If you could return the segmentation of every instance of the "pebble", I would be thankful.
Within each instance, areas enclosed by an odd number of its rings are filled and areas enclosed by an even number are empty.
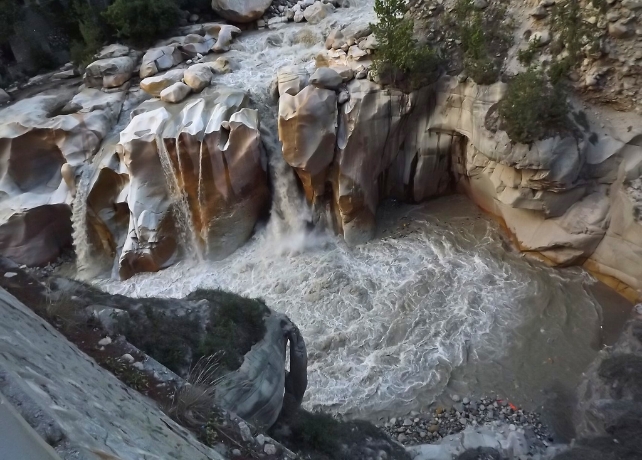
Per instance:
[[[432,412],[426,413],[411,412],[411,418],[405,418],[391,417],[381,428],[385,431],[394,439],[405,445],[429,444],[437,442],[446,436],[460,432],[469,426],[487,426],[498,427],[503,426],[506,431],[516,431],[520,429],[527,429],[533,432],[538,441],[548,439],[550,435],[547,429],[543,426],[537,413],[528,412],[521,409],[513,409],[506,400],[496,400],[492,398],[482,398],[478,400],[473,400],[469,397],[461,398],[457,395],[452,395],[451,399],[455,401],[450,408],[436,407]]]
[[[112,343],[112,339],[108,336],[98,341],[98,345],[101,346],[106,346],[111,344]]]
[[[236,449],[232,450],[232,455],[235,456],[241,456],[242,453],[241,452],[239,449]]]
[[[121,356],[121,360],[122,360],[125,362],[130,364],[134,362],[135,361],[134,357],[130,354],[125,354]]]
[[[270,455],[276,455],[277,451],[276,446],[268,443],[269,444],[265,444],[264,449],[265,454]]]

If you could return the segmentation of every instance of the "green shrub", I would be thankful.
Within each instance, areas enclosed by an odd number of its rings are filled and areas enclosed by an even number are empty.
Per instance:
[[[110,29],[102,16],[101,12],[94,8],[88,3],[81,0],[75,0],[74,5],[78,30],[78,38],[73,40],[71,45],[70,52],[73,62],[78,65],[87,65],[92,62],[94,56],[102,47],[105,42],[112,34]]]
[[[499,102],[498,111],[502,123],[502,127],[513,141],[528,144],[546,137],[550,134],[568,129],[568,119],[569,107],[566,101],[566,93],[560,85],[552,85],[547,82],[546,77],[542,71],[534,69],[529,70],[514,77],[509,83],[505,97]]]
[[[104,15],[108,22],[117,32],[118,36],[129,40],[135,45],[145,45],[152,42],[176,26],[180,17],[180,9],[174,0],[116,0],[106,11]]]
[[[374,10],[378,18],[378,23],[370,25],[378,42],[378,48],[374,58],[374,66],[377,73],[382,82],[410,88],[415,88],[430,81],[434,77],[437,70],[439,61],[434,51],[426,45],[419,44],[413,35],[414,22],[404,16],[408,8],[404,0],[375,0]]]
[[[249,299],[230,293],[218,290],[207,290],[199,289],[189,295],[187,299],[196,300],[206,299],[210,304],[210,320],[206,328],[205,334],[196,352],[195,359],[223,352],[221,359],[221,365],[231,371],[237,369],[242,364],[244,355],[250,351],[251,347],[264,337],[266,329],[263,318],[269,310],[261,300]]]
[[[540,39],[538,38],[530,42],[528,48],[524,49],[518,51],[517,58],[519,62],[523,65],[527,67],[531,64],[534,58],[538,51],[540,44]]]
[[[499,78],[504,59],[512,42],[512,37],[509,32],[510,28],[506,21],[506,8],[498,2],[493,2],[485,9],[481,11],[474,8],[472,0],[457,0],[448,20],[454,31],[455,38],[461,42],[460,46],[463,53],[463,64],[467,74],[472,80],[479,84],[491,84],[496,82]]]
[[[600,46],[600,31],[597,26],[584,20],[582,16],[582,7],[579,0],[562,0],[557,2],[553,8],[551,19],[551,29],[554,38],[551,48],[556,54],[566,50],[566,57],[552,64],[549,70],[549,77],[554,84],[566,77],[569,71],[577,66],[582,60],[586,51],[597,51]],[[597,0],[592,3],[602,11],[601,0]]]

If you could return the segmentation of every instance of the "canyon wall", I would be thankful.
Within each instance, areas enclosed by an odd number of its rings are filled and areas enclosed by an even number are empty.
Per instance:
[[[347,84],[348,100],[335,109],[309,95],[328,90],[308,87],[295,96],[282,96],[280,104],[280,135],[284,145],[284,157],[297,171],[310,202],[332,210],[334,227],[351,244],[367,241],[374,233],[376,209],[379,201],[390,197],[414,203],[456,190],[467,193],[479,206],[502,219],[521,250],[535,254],[556,265],[582,265],[600,275],[614,287],[630,297],[637,297],[642,286],[642,226],[639,218],[642,148],[639,135],[633,132],[622,138],[593,124],[573,136],[548,138],[529,145],[512,143],[504,131],[493,127],[493,113],[505,90],[505,85],[479,86],[470,81],[462,82],[455,78],[445,77],[430,87],[407,94],[380,86],[367,80],[355,80]],[[329,133],[325,139],[336,138],[334,146],[329,146],[305,134],[309,126],[321,127]]]

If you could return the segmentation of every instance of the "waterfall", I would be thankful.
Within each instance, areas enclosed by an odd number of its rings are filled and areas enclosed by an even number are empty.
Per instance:
[[[73,200],[72,207],[72,231],[73,243],[76,255],[77,272],[80,277],[89,275],[88,272],[93,264],[90,255],[87,216],[87,201],[89,193],[92,174],[93,170],[91,165],[83,164],[79,169],[79,179],[76,186],[76,193]]]
[[[178,159],[179,171],[175,171],[172,165],[172,161],[163,140],[159,135],[156,140],[158,153],[170,196],[173,202],[173,211],[177,227],[178,234],[185,250],[187,253],[196,257],[198,262],[203,262],[203,251],[194,226],[192,215],[187,198],[186,194],[182,189],[179,182],[178,175],[183,173],[180,170],[180,150],[178,136],[176,139],[176,152]]]

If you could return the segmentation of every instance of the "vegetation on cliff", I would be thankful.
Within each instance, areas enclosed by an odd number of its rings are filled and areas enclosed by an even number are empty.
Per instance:
[[[475,7],[473,0],[458,0],[447,20],[448,25],[454,32],[454,38],[460,45],[463,55],[463,65],[467,76],[477,83],[485,85],[497,82],[507,53],[512,44],[511,25],[506,21],[507,14],[505,5],[500,2],[492,2],[482,10]]]
[[[517,75],[508,83],[508,87],[505,97],[499,102],[498,111],[502,121],[502,127],[513,141],[528,144],[564,129],[568,126],[568,117],[569,107],[566,100],[567,96],[562,86],[550,84],[542,70],[532,68]]]
[[[406,89],[412,89],[428,82],[435,77],[439,61],[434,50],[428,46],[420,43],[413,36],[414,22],[406,16],[407,6],[405,0],[375,0],[374,9],[379,21],[371,26],[378,43],[378,48],[374,58],[374,68],[381,82]]]

